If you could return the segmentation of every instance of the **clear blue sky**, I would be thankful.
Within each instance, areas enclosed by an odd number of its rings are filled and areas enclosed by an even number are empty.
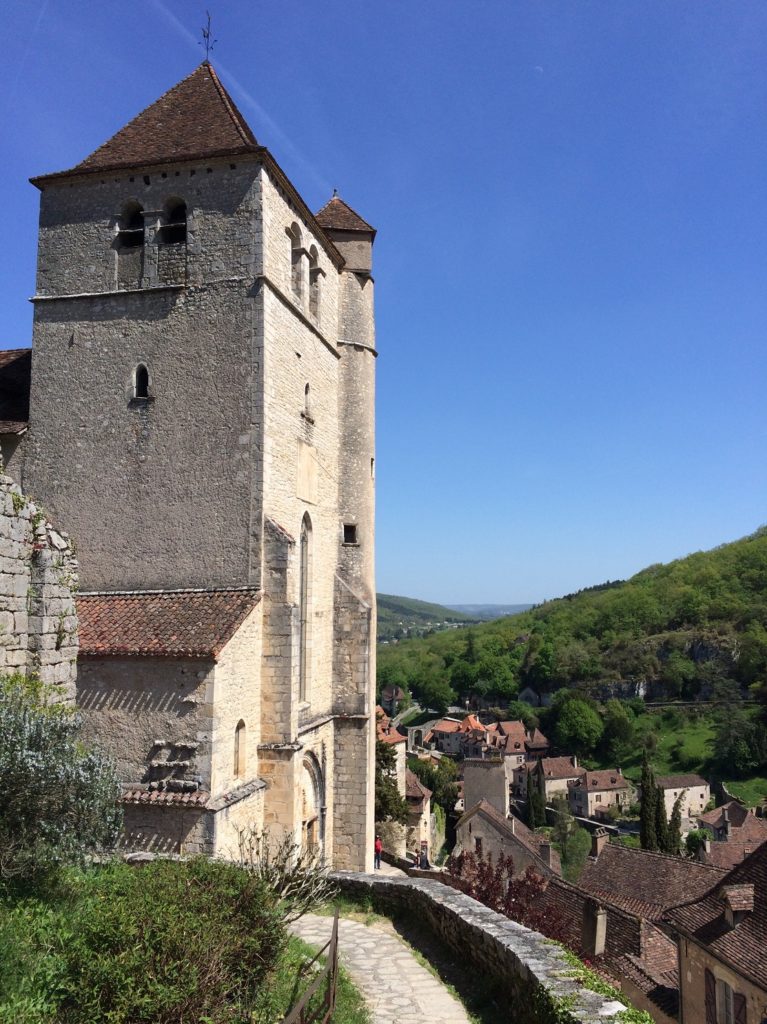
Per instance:
[[[375,252],[378,319],[378,581],[381,591],[455,602],[533,602],[742,536],[767,520],[767,406],[765,402],[767,314],[767,6],[763,0],[435,0],[368,2],[345,0],[208,0],[218,38],[212,60],[254,129],[316,210],[335,187],[379,231]],[[72,166],[189,71],[203,58],[196,40],[206,0],[14,0],[4,7],[0,136],[3,140],[4,244],[0,250],[4,348],[29,344],[38,198],[27,176]]]

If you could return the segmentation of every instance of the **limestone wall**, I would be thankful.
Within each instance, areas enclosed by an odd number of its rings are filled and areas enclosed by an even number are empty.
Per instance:
[[[735,972],[715,958],[703,947],[681,935],[679,939],[680,992],[683,1018],[686,1024],[703,1024],[707,1019],[705,1007],[705,969],[712,971],[716,982],[728,984],[733,992],[743,995],[746,1000],[745,1020],[749,1022],[763,1021],[767,1012],[767,993]]]
[[[0,672],[19,672],[38,675],[43,681],[60,687],[61,700],[74,701],[78,646],[77,623],[73,594],[77,587],[77,563],[67,536],[53,528],[35,502],[27,499],[10,477],[0,474]]]
[[[584,988],[566,976],[572,971],[560,948],[541,935],[485,907],[473,899],[439,882],[423,879],[402,879],[341,872],[332,876],[344,892],[355,897],[370,897],[384,912],[410,915],[429,928],[461,961],[471,963],[487,981],[508,998],[508,1006],[497,1020],[526,1024],[548,1024],[552,1021],[595,1022],[624,1007]]]

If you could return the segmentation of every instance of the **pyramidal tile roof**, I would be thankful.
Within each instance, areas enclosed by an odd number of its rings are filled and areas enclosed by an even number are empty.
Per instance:
[[[218,156],[236,155],[261,150],[249,126],[220,81],[213,67],[205,61],[189,75],[149,106],[81,162],[69,170],[35,178],[32,182],[69,174],[105,171]]]
[[[345,202],[339,196],[335,195],[316,213],[315,218],[322,228],[351,231],[372,232],[375,236],[376,230]]]

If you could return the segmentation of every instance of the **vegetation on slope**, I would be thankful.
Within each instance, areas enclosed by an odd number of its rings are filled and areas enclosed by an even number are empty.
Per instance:
[[[521,614],[463,630],[454,630],[382,648],[379,653],[379,677],[382,683],[394,682],[410,690],[415,698],[438,709],[474,694],[504,703],[528,685],[542,694],[573,685],[601,695],[643,687],[656,697],[692,699],[708,696],[718,699],[731,683],[741,690],[767,677],[767,527],[744,539],[664,565],[652,565],[627,581],[604,584],[546,603]]]
[[[412,636],[421,636],[433,630],[452,624],[466,624],[476,621],[476,617],[435,604],[401,596],[377,594],[378,640],[383,641]]]

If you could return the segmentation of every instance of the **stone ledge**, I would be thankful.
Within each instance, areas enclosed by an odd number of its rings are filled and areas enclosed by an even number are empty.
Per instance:
[[[507,1020],[523,1024],[584,1023],[602,1021],[627,1008],[623,1005],[584,988],[569,976],[573,971],[560,947],[543,936],[491,910],[472,898],[439,882],[426,879],[404,878],[340,871],[330,875],[345,894],[355,897],[369,897],[381,908],[414,916],[427,925],[456,955],[469,961],[511,999]]]

